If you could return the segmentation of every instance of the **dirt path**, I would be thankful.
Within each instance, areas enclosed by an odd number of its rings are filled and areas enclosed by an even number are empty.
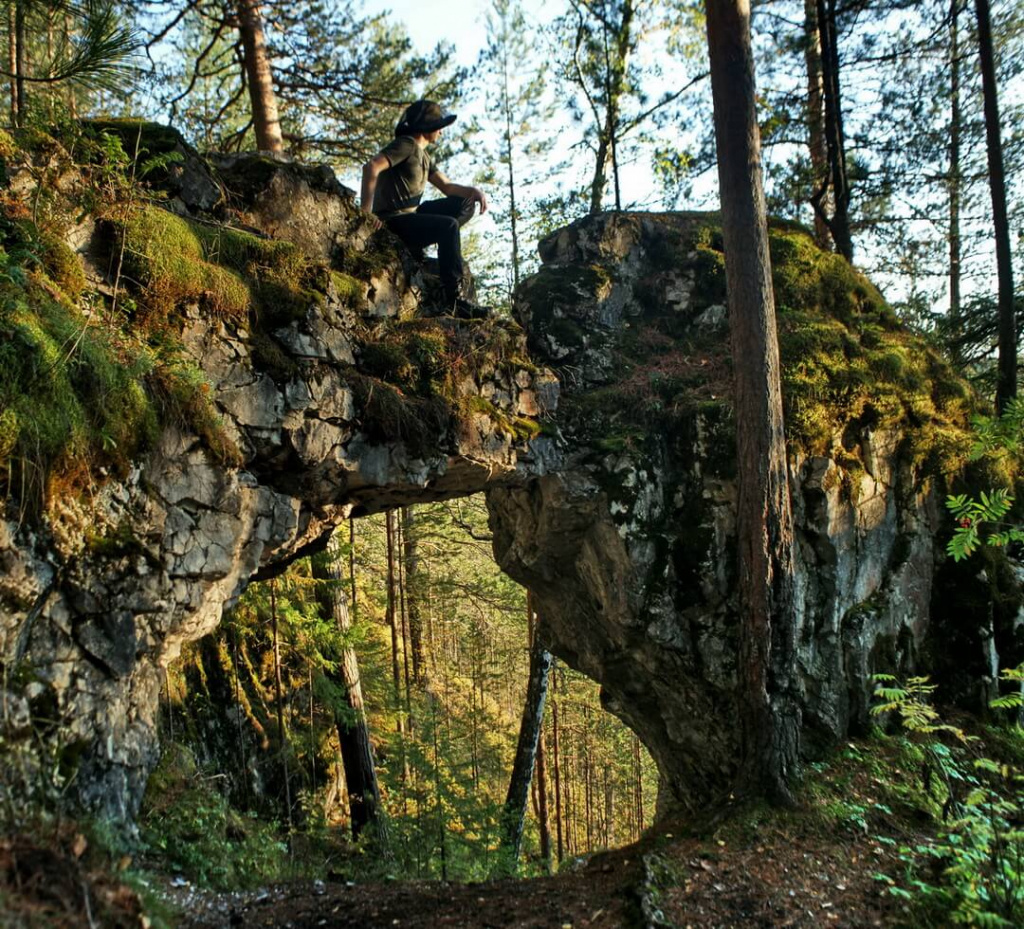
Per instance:
[[[246,894],[179,894],[175,902],[189,913],[181,929],[209,929],[232,926],[304,929],[308,927],[432,929],[436,927],[518,927],[533,929],[592,927],[596,929],[615,929],[642,924],[639,891],[643,870],[641,861],[627,849],[593,857],[581,871],[545,878],[465,884],[417,881],[374,884],[298,883]]]
[[[397,882],[374,884],[295,883],[248,894],[180,894],[176,902],[187,914],[182,929],[238,927],[407,929],[515,927],[519,929],[603,929],[689,927],[864,927],[896,925],[900,920],[899,908],[872,874],[890,865],[888,848],[867,835],[823,832],[817,826],[804,830],[790,822],[786,828],[769,825],[742,835],[724,833],[701,839],[675,838],[670,832],[644,840],[643,844],[595,856],[577,871],[548,878],[467,884],[432,882]]]

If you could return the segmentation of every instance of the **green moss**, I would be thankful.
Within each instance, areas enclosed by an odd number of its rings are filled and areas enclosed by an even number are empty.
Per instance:
[[[343,272],[331,270],[330,275],[338,299],[344,304],[358,310],[365,308],[366,300],[366,286],[363,282],[352,276]]]
[[[124,356],[105,331],[100,331],[74,307],[54,298],[30,276],[20,286],[12,281],[0,285],[0,408],[4,409],[0,464],[0,475],[18,474],[19,487],[5,486],[7,493],[19,491],[23,500],[44,498],[49,477],[80,468],[83,461],[122,466],[153,433],[156,413],[140,381],[148,372],[152,359],[143,355],[133,358]]]
[[[970,390],[925,340],[901,328],[876,287],[840,257],[817,249],[809,232],[794,224],[773,223],[770,231],[787,435],[791,446],[806,453],[838,457],[847,470],[843,480],[849,494],[857,493],[863,468],[859,448],[867,430],[899,430],[906,436],[899,454],[929,474],[948,473],[963,465],[968,445],[965,429],[973,401]],[[705,217],[682,216],[657,218],[645,232],[643,244],[652,266],[685,273],[696,281],[692,299],[684,312],[664,305],[665,278],[659,272],[637,286],[648,298],[641,301],[641,314],[607,346],[615,379],[611,384],[567,395],[559,415],[600,454],[630,449],[640,434],[685,434],[694,416],[716,424],[716,436],[702,439],[704,449],[721,448],[733,455],[732,379],[729,343],[722,332],[696,331],[691,319],[706,306],[725,302],[725,270],[721,229]],[[566,276],[564,267],[547,266],[523,288],[538,331],[571,350],[587,343],[591,336],[573,312],[600,293],[611,275],[596,268],[580,268]]]
[[[312,306],[323,302],[329,279],[327,268],[311,260],[290,242],[266,239],[230,227],[191,221],[150,205],[137,211],[123,226],[126,274],[143,286],[143,299],[149,308],[163,315],[185,300],[197,300],[212,312],[239,317],[254,308],[263,327],[275,328],[305,315]]]
[[[217,461],[228,466],[241,466],[244,457],[226,431],[223,421],[210,399],[211,388],[202,371],[190,360],[180,356],[154,370],[148,378],[150,389],[160,404],[161,419],[165,422],[174,422],[182,428],[198,435]]]
[[[87,533],[86,542],[86,550],[91,556],[107,559],[113,559],[128,556],[144,556],[148,561],[152,557],[140,539],[134,534],[130,521],[124,520],[116,526],[101,533],[93,531]],[[159,567],[158,563],[153,567]]]
[[[0,129],[0,158],[7,160],[12,158],[18,153],[18,147],[10,133],[4,130]]]
[[[227,315],[241,316],[247,312],[252,301],[249,286],[239,273],[208,261],[204,253],[204,237],[197,224],[155,207],[144,207],[136,212],[123,227],[124,247],[124,269],[128,276],[143,287],[146,303],[157,312],[163,315],[185,300],[201,300],[210,311]]]
[[[285,352],[271,336],[258,329],[250,333],[249,346],[253,363],[256,368],[269,374],[277,384],[285,384],[300,372],[300,366],[293,357]]]
[[[50,232],[44,231],[39,234],[38,240],[41,250],[41,262],[47,274],[54,282],[72,301],[80,297],[86,286],[85,274],[81,261],[63,239]]]

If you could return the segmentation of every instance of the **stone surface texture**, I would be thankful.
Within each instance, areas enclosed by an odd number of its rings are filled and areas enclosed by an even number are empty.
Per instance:
[[[476,397],[498,413],[452,416],[426,440],[403,441],[358,398],[366,340],[419,307],[418,269],[392,244],[390,260],[365,261],[369,237],[351,197],[326,170],[265,159],[231,158],[182,170],[174,208],[192,214],[212,204],[266,235],[287,237],[362,283],[358,301],[340,297],[330,286],[305,317],[269,334],[286,365],[260,367],[246,324],[207,317],[196,306],[184,307],[184,345],[203,370],[241,465],[220,464],[196,436],[172,427],[126,477],[106,480],[91,499],[62,503],[44,527],[0,523],[0,650],[7,664],[25,659],[35,681],[23,695],[4,696],[6,733],[24,732],[26,713],[47,711],[59,727],[61,746],[81,756],[74,788],[86,806],[121,819],[132,818],[157,755],[156,718],[163,667],[190,641],[210,632],[255,574],[269,574],[319,541],[343,519],[412,503],[487,491],[499,564],[537,596],[542,636],[555,655],[599,681],[605,704],[641,735],[675,800],[691,811],[728,791],[737,753],[735,505],[730,417],[710,378],[706,402],[675,411],[664,427],[609,436],[607,416],[590,413],[601,391],[619,384],[610,404],[628,421],[634,400],[613,351],[655,307],[681,330],[719,341],[728,339],[723,294],[703,284],[693,254],[673,248],[694,217],[608,214],[575,224],[542,243],[543,267],[518,296],[522,330],[510,323],[442,321],[450,337],[473,344],[502,330],[521,358],[531,351],[536,365],[485,365],[466,375],[453,402]],[[793,685],[808,751],[833,743],[865,719],[872,671],[911,666],[923,639],[934,567],[935,502],[898,454],[899,436],[866,429],[856,437],[864,467],[854,488],[836,460],[793,452],[791,468],[798,560],[797,668]],[[551,427],[528,443],[506,427],[516,416],[546,417]]]
[[[728,343],[727,320],[715,294],[701,293],[694,254],[678,253],[670,266],[664,260],[666,238],[678,238],[707,218],[605,214],[569,226],[541,244],[544,269],[520,293],[519,308],[536,360],[562,366],[563,390],[559,419],[566,451],[562,467],[521,487],[492,489],[488,495],[499,565],[535,593],[542,637],[553,653],[602,684],[602,702],[638,733],[655,758],[672,799],[691,813],[728,794],[736,769],[738,746],[736,602],[734,442],[728,406],[704,400],[610,442],[608,423],[630,426],[630,389],[607,393],[622,385],[614,346],[653,315],[669,316],[675,332]],[[866,722],[873,673],[911,668],[924,642],[935,561],[936,503],[912,468],[899,460],[899,435],[865,429],[854,438],[864,465],[855,487],[835,460],[792,451],[790,475],[796,532],[797,586],[796,670],[790,690],[801,714],[805,754],[812,755]]]
[[[480,364],[462,378],[438,427],[412,447],[387,431],[357,399],[353,379],[369,380],[361,371],[360,348],[385,329],[395,332],[418,304],[400,253],[387,243],[395,257],[367,280],[359,299],[341,298],[330,283],[302,318],[268,335],[280,356],[276,373],[259,367],[247,323],[209,317],[196,305],[182,307],[184,347],[202,369],[228,438],[240,450],[241,466],[219,462],[197,435],[167,427],[156,446],[121,479],[106,479],[89,499],[57,501],[43,526],[0,521],[0,653],[6,666],[30,667],[34,682],[28,695],[4,693],[1,707],[5,736],[27,737],[23,718],[33,709],[60,726],[55,751],[80,759],[72,787],[86,807],[121,820],[131,820],[158,754],[156,720],[163,667],[177,656],[183,644],[211,632],[257,571],[272,572],[325,538],[333,527],[348,517],[411,503],[479,492],[497,483],[520,481],[544,469],[543,439],[531,449],[507,427],[525,407],[534,415],[552,412],[557,402],[557,381],[544,369]],[[295,237],[318,259],[358,256],[366,247],[368,231],[351,197],[325,170],[252,158],[247,187],[240,191],[245,159],[235,158],[219,179],[251,229]],[[499,337],[525,357],[525,336],[513,323],[436,320],[446,337],[471,347]],[[171,207],[199,214],[213,183],[194,165]],[[464,414],[461,402],[486,397],[489,412]]]

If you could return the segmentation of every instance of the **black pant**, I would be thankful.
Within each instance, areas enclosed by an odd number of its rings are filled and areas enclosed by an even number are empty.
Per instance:
[[[387,227],[401,239],[410,249],[418,251],[431,244],[437,244],[441,281],[447,296],[455,297],[464,274],[464,266],[461,251],[460,227],[474,214],[475,201],[457,196],[450,196],[442,199],[421,203],[415,212],[397,214],[384,220]]]

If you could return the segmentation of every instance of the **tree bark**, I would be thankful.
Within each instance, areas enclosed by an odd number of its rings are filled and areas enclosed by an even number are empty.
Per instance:
[[[824,88],[821,41],[818,23],[817,0],[804,0],[805,16],[805,62],[807,73],[808,92],[805,110],[805,120],[814,189],[823,191],[820,203],[821,208],[814,211],[815,242],[823,249],[830,249],[832,245],[831,233],[824,217],[831,209],[828,160],[824,114]]]
[[[27,42],[25,16],[25,8],[28,0],[16,0],[14,10],[15,44],[15,104],[16,118],[15,125],[22,126],[27,112],[27,101],[25,83],[28,68],[27,51]]]
[[[530,652],[529,675],[518,740],[509,786],[502,815],[500,847],[505,853],[502,865],[514,873],[520,855],[529,791],[537,756],[548,686],[548,677],[551,665],[551,655],[542,645],[537,634],[532,605],[532,597],[528,594]]]
[[[792,647],[793,532],[783,426],[779,360],[755,99],[754,67],[750,41],[750,0],[707,0],[707,18],[734,379],[738,469],[737,535],[739,552],[739,587],[738,674],[741,760],[737,788],[788,802],[788,781],[797,757],[799,731],[794,706],[787,696]]]
[[[258,0],[238,0],[237,8],[239,33],[244,53],[244,63],[257,147],[262,152],[281,153],[284,149],[276,96],[273,85],[272,71],[264,34],[262,17]]]
[[[960,224],[961,178],[961,117],[960,84],[959,13],[961,0],[951,0],[950,11],[950,99],[951,111],[950,124],[949,171],[948,189],[949,193],[949,301],[949,313],[954,335],[954,344],[959,344],[956,340],[961,328],[961,239]],[[957,364],[959,351],[955,351],[953,361]]]
[[[344,689],[347,712],[335,711],[335,724],[338,734],[347,789],[353,836],[358,838],[369,826],[379,852],[387,858],[390,854],[388,833],[382,808],[368,724],[365,713],[357,655],[350,646],[344,643],[337,658],[336,671],[324,672]],[[333,536],[325,552],[312,557],[312,573],[316,582],[316,599],[321,618],[336,625],[343,639],[348,636],[352,625],[345,589],[346,584],[339,547]]]
[[[511,255],[513,278],[513,293],[518,290],[520,279],[519,241],[518,230],[518,215],[516,201],[516,185],[513,150],[513,110],[511,98],[507,38],[508,21],[504,17],[502,23],[503,39],[501,48],[502,94],[501,100],[505,124],[505,139],[508,175],[509,205],[509,214],[511,237]]]
[[[979,52],[981,64],[988,164],[992,204],[992,216],[995,241],[998,284],[998,367],[996,398],[997,411],[1002,412],[1017,393],[1016,374],[1017,353],[1011,241],[1006,200],[1005,180],[994,56],[988,0],[976,0]]]
[[[270,580],[270,598],[272,629],[273,660],[275,684],[275,698],[278,729],[279,749],[282,763],[287,817],[290,833],[292,826],[292,806],[290,790],[290,778],[287,758],[288,754],[287,737],[284,721],[283,692],[280,655],[278,622],[276,604],[276,581]]]
[[[557,696],[558,688],[557,673],[554,677],[552,707],[552,738],[553,750],[552,767],[554,779],[555,810],[556,826],[556,850],[558,862],[562,863],[564,856],[563,810],[560,764],[559,717]]]
[[[537,813],[540,841],[540,853],[545,865],[545,870],[550,874],[552,870],[552,856],[549,814],[545,736],[542,724],[538,740],[536,764],[536,777],[538,797],[538,808]]]
[[[820,43],[824,96],[824,110],[829,171],[828,184],[821,188],[812,200],[816,212],[827,225],[838,252],[849,261],[853,261],[853,246],[849,218],[850,191],[846,169],[845,136],[843,127],[840,84],[840,66],[837,42],[835,0],[816,0],[818,29]],[[827,215],[825,204],[830,194],[832,213]],[[709,7],[717,4],[717,0],[709,0]]]
[[[615,27],[611,49],[608,43],[610,25],[605,8],[598,12],[597,17],[601,23],[604,46],[604,73],[605,115],[603,125],[598,126],[598,145],[594,175],[591,185],[590,214],[596,214],[602,210],[605,186],[607,182],[607,166],[611,163],[614,176],[616,210],[621,210],[616,145],[619,123],[619,115],[629,57],[633,40],[634,0],[624,0],[619,11],[620,15]]]
[[[395,543],[394,539],[395,531],[394,514],[390,510],[386,515],[386,553],[387,563],[386,600],[385,617],[390,630],[393,694],[397,719],[397,731],[402,732],[401,670],[399,655],[398,622],[396,618],[396,600]]]
[[[423,619],[421,607],[421,583],[420,566],[415,524],[416,520],[414,508],[410,506],[401,509],[405,573],[405,595],[411,650],[413,681],[419,685],[423,684],[426,676],[425,672],[423,630]]]

